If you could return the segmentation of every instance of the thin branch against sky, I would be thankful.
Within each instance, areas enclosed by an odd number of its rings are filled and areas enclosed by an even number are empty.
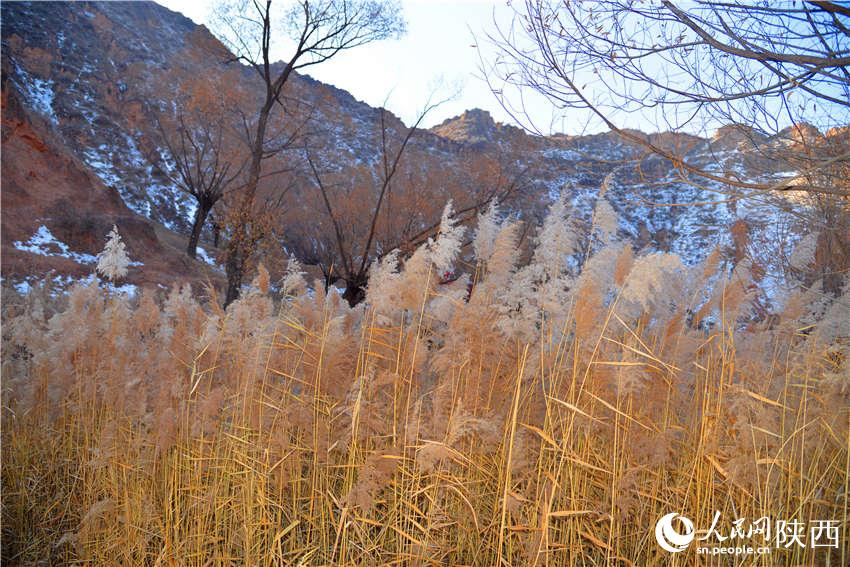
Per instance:
[[[408,124],[413,122],[435,84],[445,85],[447,95],[459,90],[460,94],[428,116],[424,126],[431,127],[472,108],[479,108],[489,111],[497,122],[520,125],[499,103],[482,76],[481,59],[488,60],[492,52],[485,36],[498,24],[510,23],[514,12],[506,1],[476,0],[445,1],[439,0],[401,0],[408,31],[401,39],[384,41],[342,54],[336,59],[304,71],[314,78],[350,92],[355,98],[375,107],[384,106]],[[585,129],[585,121],[557,119],[554,123],[551,103],[532,95],[525,103],[526,109],[534,119],[536,125],[545,125],[547,131],[579,133]],[[208,24],[214,0],[187,3],[181,0],[159,0],[161,4],[188,17],[197,23]],[[287,42],[283,42],[274,59],[286,58]]]
[[[563,133],[576,135],[606,131],[607,127],[590,112],[575,108],[561,109],[530,88],[522,92],[504,92],[500,98],[494,95],[485,75],[492,71],[500,56],[493,42],[522,22],[513,20],[518,7],[505,0],[400,0],[408,32],[400,39],[378,42],[343,54],[331,61],[303,71],[316,79],[348,91],[356,98],[374,107],[385,107],[408,124],[414,122],[428,93],[432,92],[434,84],[448,85],[447,89],[461,92],[453,100],[430,115],[423,126],[430,127],[473,108],[488,110],[496,121],[516,125],[539,134]],[[649,132],[668,131],[671,127],[669,109],[646,108],[638,112],[621,115],[619,121],[625,127]],[[166,7],[182,13],[196,22],[208,24],[215,0],[188,2],[180,0],[159,0]],[[609,91],[611,85],[590,69],[579,70],[588,93]],[[674,121],[687,132],[710,136],[719,125],[695,119],[689,124],[679,115]],[[286,59],[289,44],[281,40],[273,59]],[[512,41],[521,42],[524,36],[518,29]]]

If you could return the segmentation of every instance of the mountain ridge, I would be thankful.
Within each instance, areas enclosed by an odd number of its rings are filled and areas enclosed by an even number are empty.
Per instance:
[[[145,122],[128,76],[141,83],[167,79],[150,92],[160,92],[158,104],[167,105],[181,78],[208,73],[213,88],[228,88],[216,82],[217,62],[208,55],[221,45],[208,29],[175,12],[151,2],[82,2],[70,4],[13,3],[3,5],[3,93],[19,99],[38,130],[51,132],[71,155],[119,195],[123,203],[161,239],[176,243],[187,232],[194,204],[155,168],[148,157],[162,151],[156,132]],[[522,178],[522,193],[512,206],[521,215],[538,216],[564,190],[576,217],[587,220],[602,189],[621,219],[621,233],[642,247],[679,253],[688,261],[697,261],[714,245],[729,245],[728,226],[745,215],[750,223],[766,226],[775,221],[775,211],[765,213],[744,205],[735,210],[723,203],[691,209],[658,207],[665,203],[703,203],[717,201],[716,186],[696,187],[682,181],[671,164],[610,132],[581,136],[534,136],[515,126],[496,122],[487,110],[470,109],[431,128],[418,130],[404,156],[412,175],[438,175],[440,171],[459,172],[498,165],[505,177]],[[379,164],[381,123],[395,137],[407,130],[401,119],[384,109],[371,107],[346,91],[296,73],[287,94],[310,108],[314,155],[332,171],[347,172]],[[781,164],[769,164],[756,152],[741,145],[740,130],[719,130],[712,139],[674,133],[639,133],[642,137],[680,149],[694,164],[750,178],[762,170],[787,175]],[[7,222],[12,213],[4,206],[3,252],[23,253],[13,242],[23,242],[40,228],[38,214],[29,223]],[[199,262],[187,262],[157,283],[167,285],[181,279],[220,278],[220,273]],[[71,235],[68,245],[93,254],[98,239]],[[281,247],[295,249],[310,237],[292,233]],[[13,281],[28,275],[5,264],[3,277]],[[308,178],[296,179],[298,196],[312,191]],[[210,256],[215,256],[211,233],[205,231],[202,241]],[[251,90],[252,70],[244,68],[240,86]],[[446,199],[438,189],[429,197],[433,202]],[[21,169],[20,164],[4,159],[4,168]],[[95,182],[79,191],[101,191]],[[130,282],[153,283],[131,274]],[[97,218],[97,206],[85,213]],[[323,230],[322,219],[316,218],[317,230]]]

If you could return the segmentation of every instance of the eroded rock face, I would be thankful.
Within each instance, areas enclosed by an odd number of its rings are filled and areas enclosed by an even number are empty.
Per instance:
[[[130,251],[146,268],[131,269],[131,281],[166,284],[182,278],[206,279],[206,265],[186,258],[182,252],[195,204],[159,172],[163,141],[142,110],[145,103],[167,107],[186,78],[203,77],[212,90],[233,88],[235,82],[222,73],[221,45],[206,28],[151,2],[13,3],[3,4],[3,276],[10,278],[53,270],[76,275],[91,272],[91,267],[60,256],[41,256],[14,247],[14,242],[25,242],[43,225],[72,250],[94,255],[112,224],[117,222]],[[496,123],[487,111],[474,109],[414,136],[405,159],[436,178],[444,171],[475,168],[494,161],[503,165],[505,175],[522,177],[522,192],[508,205],[524,215],[539,216],[551,200],[566,190],[576,218],[588,220],[601,188],[621,219],[620,232],[648,248],[677,252],[688,262],[699,261],[715,244],[729,242],[728,229],[738,218],[768,230],[782,210],[737,204],[712,191],[717,183],[698,187],[683,183],[669,161],[651,156],[611,132],[585,136],[533,136],[515,127]],[[339,172],[356,171],[379,163],[381,120],[394,135],[405,130],[399,118],[358,101],[349,93],[298,74],[291,82],[289,95],[310,109],[314,158]],[[749,180],[764,175],[793,175],[792,167],[770,155],[771,148],[785,147],[803,133],[807,139],[820,134],[805,124],[775,139],[734,125],[722,128],[710,139],[670,133],[646,135],[656,144],[673,149],[696,165]],[[238,78],[240,89],[259,89],[258,78],[246,70]],[[294,193],[311,190],[308,178],[296,179]],[[205,233],[202,241],[212,255],[211,233]]]

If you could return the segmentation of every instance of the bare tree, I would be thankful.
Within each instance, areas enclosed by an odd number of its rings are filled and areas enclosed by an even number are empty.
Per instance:
[[[438,157],[417,154],[415,158],[408,154],[417,133],[422,134],[418,127],[429,111],[438,105],[429,103],[412,126],[406,127],[398,121],[393,126],[386,110],[380,109],[379,157],[372,166],[336,171],[328,168],[308,149],[305,154],[315,189],[314,199],[306,198],[303,205],[309,211],[324,210],[324,218],[311,217],[309,223],[298,223],[305,229],[289,235],[288,243],[306,263],[320,266],[327,286],[341,279],[346,286],[342,296],[353,306],[364,299],[370,264],[396,248],[410,253],[439,228],[440,216],[446,201],[452,199],[458,204],[456,214],[461,221],[470,220],[493,199],[504,201],[520,187],[523,174],[509,174],[498,160],[478,155],[448,170]],[[434,163],[421,163],[427,159],[434,159]]]
[[[228,136],[228,126],[222,116],[213,118],[206,114],[200,116],[179,108],[176,115],[156,114],[154,119],[167,155],[160,159],[155,156],[151,159],[158,171],[170,179],[173,183],[196,201],[196,206],[187,247],[187,254],[192,258],[196,258],[197,248],[205,223],[213,208],[224,196],[227,190],[234,189],[247,163],[247,156],[225,140]]]
[[[490,36],[499,54],[486,70],[491,87],[514,118],[529,123],[522,95],[531,88],[566,113],[585,112],[627,140],[672,161],[685,179],[703,179],[749,190],[768,191],[789,189],[843,196],[850,194],[844,180],[823,177],[822,172],[833,170],[836,163],[850,159],[847,149],[837,155],[823,156],[805,149],[788,157],[786,144],[763,144],[768,135],[785,131],[790,138],[796,131],[787,127],[810,123],[823,130],[850,123],[850,8],[840,2],[763,2],[704,0],[680,6],[670,1],[599,0],[591,2],[543,0],[526,0],[516,11],[512,26],[500,28]],[[772,158],[793,159],[800,174],[796,179],[777,178],[748,179],[695,166],[672,148],[624,127],[624,122],[630,115],[640,115],[673,132],[736,124]]]
[[[221,209],[226,194],[238,190],[243,181],[248,159],[242,109],[250,106],[254,97],[241,71],[222,62],[230,53],[202,27],[189,34],[186,46],[174,57],[185,64],[165,68],[135,67],[128,70],[123,78],[128,86],[121,103],[132,128],[140,133],[139,148],[157,173],[194,200],[194,211],[190,226],[187,253],[192,258],[196,258],[198,244],[214,208]],[[203,75],[188,71],[199,67],[207,69]],[[213,232],[215,236],[220,223],[213,223]]]
[[[366,0],[300,0],[278,14],[272,7],[271,0],[238,0],[220,5],[217,15],[216,32],[233,53],[232,62],[241,62],[260,77],[264,89],[256,113],[245,117],[244,122],[250,125],[249,154],[246,179],[238,200],[231,211],[225,268],[228,282],[225,300],[225,306],[238,298],[247,265],[257,244],[263,237],[263,223],[254,222],[258,211],[257,190],[263,171],[264,160],[279,152],[280,148],[269,148],[267,137],[270,117],[275,108],[285,109],[282,93],[294,71],[326,61],[342,51],[400,34],[405,30],[398,5],[390,1]],[[286,34],[296,43],[288,61],[273,64],[271,51],[278,38],[278,34]]]

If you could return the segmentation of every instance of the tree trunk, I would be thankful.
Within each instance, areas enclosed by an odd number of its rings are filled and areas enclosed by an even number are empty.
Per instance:
[[[240,257],[241,253],[241,245],[235,244],[235,240],[231,240],[228,245],[227,260],[226,258],[225,269],[227,280],[227,286],[224,304],[225,309],[234,301],[239,298],[244,271],[245,263],[244,259]]]
[[[240,204],[241,209],[237,213],[232,236],[228,244],[228,250],[226,264],[226,271],[228,283],[224,306],[225,308],[239,297],[246,265],[253,251],[249,249],[256,244],[256,238],[249,234],[252,217],[255,213],[254,208],[254,198],[259,182],[263,157],[265,133],[270,112],[275,100],[269,92],[265,105],[261,109],[258,121],[256,135],[252,149],[252,158],[248,178],[244,190],[244,195]]]
[[[368,277],[364,275],[358,275],[346,281],[346,288],[342,296],[348,302],[351,307],[354,307],[365,299],[366,291],[366,287],[368,283]]]
[[[215,248],[219,248],[220,244],[221,231],[221,227],[218,221],[214,220],[212,225],[213,239],[213,244]]]
[[[195,214],[188,244],[187,252],[190,258],[197,259],[197,247],[203,228],[212,206],[205,203],[198,203]]]

